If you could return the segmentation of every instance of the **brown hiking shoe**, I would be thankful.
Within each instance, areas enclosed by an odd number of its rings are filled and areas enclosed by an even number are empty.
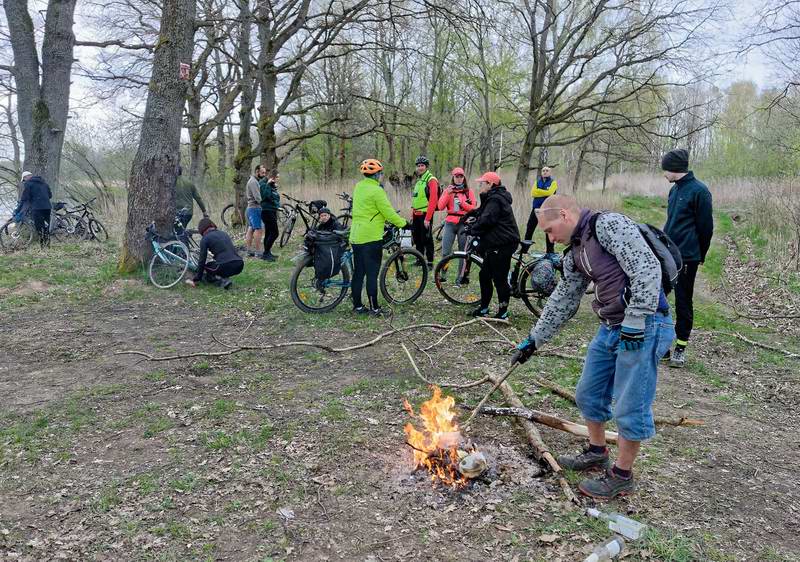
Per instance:
[[[633,476],[626,479],[619,476],[611,469],[607,469],[603,475],[595,479],[586,479],[581,482],[578,487],[581,493],[592,498],[602,500],[610,500],[618,496],[625,496],[635,492],[635,485]]]
[[[557,460],[561,467],[577,471],[581,471],[596,467],[606,469],[610,468],[610,460],[607,448],[604,454],[590,452],[590,446],[586,445],[581,453],[574,455],[560,455]]]

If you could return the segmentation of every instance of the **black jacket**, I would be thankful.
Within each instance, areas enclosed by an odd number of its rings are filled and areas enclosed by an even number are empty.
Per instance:
[[[242,261],[242,259],[238,254],[231,239],[227,233],[216,229],[208,230],[202,238],[200,245],[198,266],[195,280],[198,281],[203,278],[203,272],[206,265],[209,251],[212,254],[214,262],[220,265],[236,261]]]
[[[24,184],[16,213],[22,210],[28,211],[47,210],[52,209],[50,200],[52,195],[49,185],[39,176],[31,176]]]
[[[708,251],[713,233],[712,198],[707,186],[695,178],[692,171],[676,182],[669,192],[667,220],[663,230],[678,246],[685,262],[703,262]]]
[[[471,234],[480,237],[480,246],[485,250],[511,246],[516,248],[520,240],[519,232],[512,206],[512,197],[505,187],[501,185],[493,188],[486,193],[480,193],[481,204],[477,210],[477,220],[471,227]]]

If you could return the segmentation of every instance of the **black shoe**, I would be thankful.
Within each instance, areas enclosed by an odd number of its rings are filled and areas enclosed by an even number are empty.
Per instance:
[[[506,307],[500,307],[497,313],[494,317],[495,319],[499,319],[506,320],[509,318],[508,308]]]
[[[269,262],[275,262],[276,260],[275,256],[274,256],[270,254],[263,254],[261,257],[262,260]]]
[[[220,282],[220,286],[222,289],[227,290],[231,289],[231,288],[233,284],[231,280],[227,278],[223,278]]]
[[[256,253],[253,251],[248,251],[247,253],[248,257],[256,257]]]
[[[488,307],[484,308],[479,306],[479,307],[472,311],[471,316],[476,317],[488,317],[489,315],[489,311]]]
[[[368,314],[373,317],[381,317],[386,315],[387,313],[380,307],[376,308],[373,308],[368,310]]]
[[[369,313],[369,309],[362,305],[358,305],[360,306],[353,307],[352,312],[359,315],[364,315]]]
[[[623,478],[616,474],[612,468],[605,471],[605,473],[596,479],[586,479],[581,482],[578,487],[579,491],[583,494],[590,497],[601,500],[610,500],[618,496],[625,496],[629,495],[635,491],[635,484],[633,476],[629,478]]]

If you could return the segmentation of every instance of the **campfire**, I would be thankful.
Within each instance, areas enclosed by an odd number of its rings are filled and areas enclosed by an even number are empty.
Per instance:
[[[404,428],[408,445],[413,449],[415,469],[424,469],[429,472],[432,482],[438,482],[456,489],[466,486],[470,478],[477,478],[486,468],[486,460],[482,453],[478,452],[472,444],[464,445],[456,420],[455,403],[454,397],[442,397],[441,388],[432,385],[433,397],[422,404],[417,415],[410,403],[404,397],[403,402],[404,407],[412,417],[421,420],[423,427],[420,432],[412,423],[407,423]]]

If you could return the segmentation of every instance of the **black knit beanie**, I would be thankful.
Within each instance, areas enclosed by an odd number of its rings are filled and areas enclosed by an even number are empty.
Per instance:
[[[662,158],[661,165],[662,170],[677,173],[688,173],[688,168],[689,158],[688,151],[684,149],[675,149],[665,154]]]

